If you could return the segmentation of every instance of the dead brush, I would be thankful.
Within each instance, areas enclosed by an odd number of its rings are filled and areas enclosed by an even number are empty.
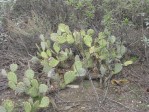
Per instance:
[[[48,22],[49,21],[43,20],[40,16],[39,18],[38,14],[33,11],[32,12],[32,16],[30,17],[20,18],[17,20],[15,20],[7,19],[7,27],[6,27],[8,32],[10,32],[16,35],[23,36],[31,37],[32,36],[37,35],[42,33],[45,34],[47,30],[48,30],[46,25],[50,26]]]

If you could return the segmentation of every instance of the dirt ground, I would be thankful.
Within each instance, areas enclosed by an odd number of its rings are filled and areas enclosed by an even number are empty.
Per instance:
[[[128,31],[129,39],[128,48],[134,51],[138,56],[139,57],[137,61],[132,65],[128,67],[125,67],[122,72],[114,77],[114,79],[118,79],[125,78],[129,81],[129,83],[122,85],[113,85],[109,83],[108,87],[104,89],[100,89],[98,80],[81,80],[73,83],[72,85],[77,85],[80,87],[78,88],[65,88],[67,89],[57,91],[53,93],[48,94],[48,96],[52,99],[54,103],[48,108],[43,110],[43,109],[39,110],[39,112],[149,112],[149,65],[144,55],[144,51],[142,49],[142,45],[139,40],[140,38],[140,32],[142,32],[137,30],[133,30],[129,32]],[[24,55],[23,52],[27,52],[16,48],[14,50],[14,46],[15,46],[13,42],[11,42],[11,38],[7,33],[4,36],[5,39],[7,37],[9,41],[5,41],[2,45],[1,43],[0,52],[0,69],[6,68],[6,69],[10,66],[8,65],[14,62],[18,64],[20,68],[19,69],[18,73],[20,78],[23,76],[21,75],[26,68],[28,66],[26,66],[28,61],[31,57],[27,55]],[[7,98],[13,99],[16,103],[16,104],[22,101],[25,97],[21,96],[22,99],[18,100],[18,97],[20,98],[21,97],[15,95],[13,91],[8,88],[6,78],[1,75],[0,78],[0,100],[2,101]],[[22,112],[21,108],[19,112]],[[132,36],[134,38],[131,40]],[[28,51],[31,52],[33,51]]]

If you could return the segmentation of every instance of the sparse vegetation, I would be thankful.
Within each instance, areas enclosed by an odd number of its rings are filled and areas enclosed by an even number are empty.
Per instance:
[[[0,112],[41,112],[45,110],[47,112],[60,111],[96,111],[108,111],[112,112],[117,111],[125,112],[127,110],[134,111],[138,110],[144,112],[148,109],[148,89],[148,70],[149,54],[148,50],[149,44],[148,34],[149,22],[149,0],[67,0],[0,0],[0,7],[0,68],[2,69],[0,75],[0,92],[5,94],[0,95],[1,101]],[[65,99],[69,99],[68,103]]]

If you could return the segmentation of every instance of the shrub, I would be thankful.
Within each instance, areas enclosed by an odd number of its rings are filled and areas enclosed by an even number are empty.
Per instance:
[[[73,26],[78,22],[82,25],[86,27],[91,22],[94,17],[94,15],[96,8],[95,10],[95,5],[93,4],[93,0],[80,0],[82,1],[78,0],[65,0],[66,4],[70,7],[68,7],[69,11],[70,12],[72,13],[68,15],[70,15],[69,18],[71,21],[70,25],[71,24],[73,24]]]

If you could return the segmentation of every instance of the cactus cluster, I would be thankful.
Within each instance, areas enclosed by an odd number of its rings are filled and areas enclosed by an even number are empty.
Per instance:
[[[115,74],[119,73],[122,69],[123,65],[121,62],[121,58],[123,57],[126,52],[126,48],[123,44],[123,43],[117,40],[115,36],[111,36],[111,35],[108,31],[100,32],[96,37],[95,31],[92,29],[88,29],[87,31],[83,30],[71,32],[69,28],[70,27],[66,25],[61,23],[60,25],[59,23],[58,29],[56,33],[51,33],[51,34],[49,39],[45,39],[43,35],[40,36],[41,41],[40,45],[41,46],[37,45],[39,51],[37,56],[41,59],[40,63],[44,66],[44,71],[48,73],[50,70],[54,68],[59,69],[63,64],[67,65],[69,64],[69,68],[69,72],[68,70],[64,75],[64,84],[68,84],[75,80],[77,76],[85,76],[87,71],[87,70],[96,68],[98,69],[96,74],[98,74],[101,79],[106,77],[110,74]],[[70,65],[70,58],[73,63],[71,64]],[[76,49],[75,54],[73,50],[73,49]],[[63,46],[67,46],[64,50]]]
[[[36,110],[40,108],[47,107],[49,105],[50,101],[48,97],[46,95],[45,97],[47,90],[48,92],[48,86],[44,84],[42,84],[35,78],[35,74],[33,70],[31,69],[27,69],[24,74],[25,74],[22,81],[18,82],[17,74],[16,73],[17,68],[18,70],[18,65],[16,64],[11,64],[10,67],[10,71],[7,73],[8,85],[11,89],[15,91],[16,94],[22,94],[24,93],[30,97],[30,99],[28,101],[24,102],[24,108],[25,112],[36,112]],[[6,104],[13,104],[14,103],[9,101],[8,103],[6,101]],[[9,111],[7,112],[11,112],[13,111]],[[11,107],[13,107],[12,105]]]

